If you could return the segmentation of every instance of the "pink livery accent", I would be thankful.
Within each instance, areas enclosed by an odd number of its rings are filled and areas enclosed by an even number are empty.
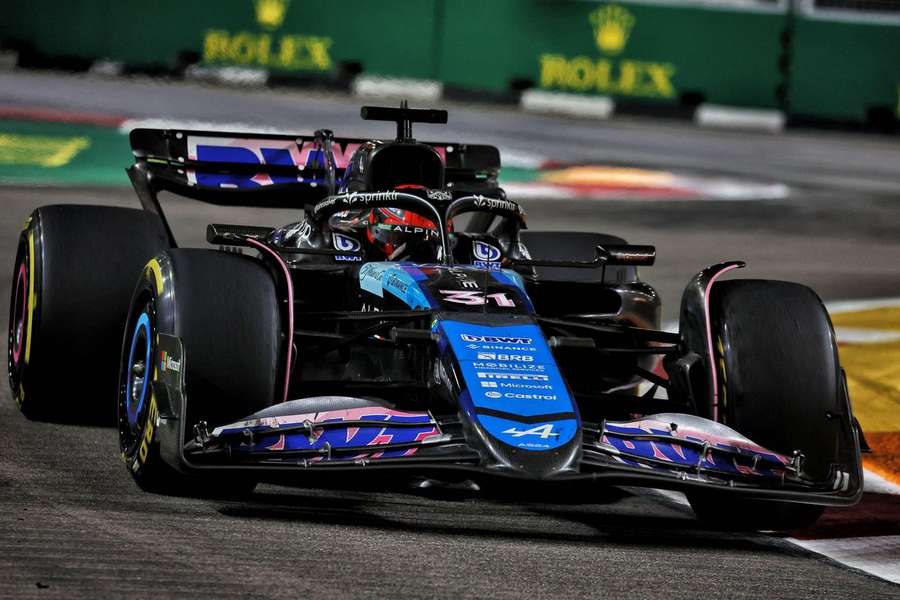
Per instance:
[[[719,396],[716,367],[714,357],[714,348],[712,336],[710,312],[710,294],[713,284],[724,274],[734,269],[741,268],[743,264],[734,264],[724,268],[709,279],[704,295],[705,322],[707,335],[708,352],[711,374],[713,400],[712,403],[712,416],[714,421],[719,421],[718,411],[719,405],[718,395]]]
[[[274,258],[281,268],[284,276],[287,290],[288,332],[284,381],[282,402],[286,402],[288,398],[289,384],[292,364],[292,360],[294,321],[294,296],[293,283],[288,266],[282,257],[276,252],[264,244],[254,239],[247,237],[245,241],[262,252],[265,252]]]

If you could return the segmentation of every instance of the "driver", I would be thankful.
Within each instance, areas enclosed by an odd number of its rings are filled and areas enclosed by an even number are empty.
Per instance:
[[[432,221],[412,211],[400,209],[380,207],[334,214],[328,222],[332,231],[346,233],[363,244],[372,260],[408,260],[414,262],[432,262],[440,259],[441,249],[439,231]]]

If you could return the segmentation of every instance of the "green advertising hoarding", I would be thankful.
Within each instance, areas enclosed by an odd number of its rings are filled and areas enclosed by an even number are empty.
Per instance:
[[[515,86],[532,85],[538,89],[609,96],[640,101],[674,103],[684,100],[761,107],[777,107],[779,102],[781,39],[786,20],[785,9],[777,6],[754,9],[671,3],[542,0],[523,2],[512,0],[446,0],[440,70],[444,83],[470,88],[504,92]]]
[[[794,51],[791,73],[788,111],[795,115],[856,122],[864,122],[868,120],[883,121],[891,118],[900,119],[900,14],[889,19],[859,18],[852,20],[833,14],[829,16],[806,15],[798,16],[794,32]]]
[[[24,41],[43,55],[92,59],[108,58],[133,66],[173,68],[186,59],[199,59],[203,64],[250,67],[290,73],[335,74],[348,64],[369,73],[433,79],[437,77],[438,0],[380,0],[376,3],[363,0],[344,0],[338,4],[330,0],[220,0],[216,2],[109,0],[85,0],[63,3],[52,0],[31,0],[18,4],[12,18],[0,20],[0,35],[6,41]]]

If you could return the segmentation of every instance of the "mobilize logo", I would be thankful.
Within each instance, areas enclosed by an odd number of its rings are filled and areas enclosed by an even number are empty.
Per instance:
[[[551,437],[558,437],[560,434],[554,431],[552,422],[547,424],[539,425],[532,428],[531,429],[519,430],[514,427],[512,427],[502,432],[516,438],[520,438],[526,436],[537,436],[545,440]]]
[[[491,336],[480,335],[460,334],[461,340],[468,342],[481,342],[503,344],[515,344],[530,345],[532,342],[532,338],[522,337],[513,337]]]
[[[546,370],[545,365],[528,363],[523,364],[517,363],[507,363],[489,362],[473,361],[472,367],[476,369],[489,370],[516,371],[532,371],[545,372]]]

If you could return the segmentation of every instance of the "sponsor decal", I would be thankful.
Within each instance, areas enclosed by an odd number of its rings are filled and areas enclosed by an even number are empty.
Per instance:
[[[444,296],[443,300],[447,302],[471,306],[482,306],[494,302],[498,307],[505,308],[515,308],[516,304],[513,300],[509,298],[505,292],[485,294],[478,290],[447,290],[441,289],[437,291]]]
[[[501,263],[497,262],[473,261],[473,266],[477,268],[495,271],[501,270]]]
[[[578,436],[578,419],[564,416],[578,412],[539,326],[532,324],[519,324],[503,326],[489,326],[440,319],[438,326],[445,334],[459,363],[462,377],[471,394],[461,397],[462,402],[470,402],[473,409],[484,408],[524,417],[555,414],[561,415],[560,420],[549,419],[552,429],[546,438],[541,437],[545,423],[525,424],[520,421],[478,413],[477,418],[487,433],[500,441],[525,450],[544,450],[562,447]],[[514,432],[522,433],[515,437]]]
[[[472,363],[473,368],[479,369],[494,370],[528,371],[536,371],[541,372],[545,371],[546,366],[542,364],[524,363],[526,364],[516,363],[503,363],[476,361]]]
[[[557,399],[557,396],[553,394],[538,394],[520,393],[508,392],[503,394],[503,397],[512,399],[531,400],[546,400],[551,401]]]
[[[583,55],[570,57],[560,54],[543,54],[539,57],[540,67],[540,88],[581,92],[593,91],[602,94],[616,94],[628,96],[656,98],[672,98],[678,94],[673,82],[676,71],[675,65],[669,63],[623,58],[617,58],[625,50],[636,22],[635,17],[625,7],[614,4],[606,4],[591,12],[587,20],[593,31],[593,40],[598,50],[605,56],[598,58]]]
[[[435,200],[439,200],[448,201],[452,199],[452,193],[448,191],[434,190],[427,190],[426,194],[428,199]]]
[[[525,430],[518,430],[514,426],[502,432],[517,438],[525,436],[537,436],[543,439],[547,439],[551,437],[558,437],[559,433],[554,432],[553,423],[547,423]]]
[[[495,387],[535,390],[552,390],[553,386],[550,384],[528,384],[517,382],[514,383],[502,382],[498,386],[494,384]],[[485,384],[495,382],[481,382],[482,386],[486,388]]]
[[[460,334],[460,338],[464,341],[469,342],[482,342],[508,344],[519,344],[528,345],[532,343],[532,338],[528,337],[514,337],[494,336],[482,335]]]
[[[181,361],[177,361],[172,358],[166,351],[160,351],[160,370],[163,372],[167,371],[180,372],[181,368]]]
[[[401,225],[396,225],[390,226],[392,232],[398,232],[402,233],[423,235],[427,238],[439,238],[439,234],[437,230],[430,228],[421,227],[405,225]]]
[[[476,259],[480,261],[494,262],[499,260],[501,256],[501,251],[496,247],[490,244],[480,241],[475,241],[473,248],[473,252]]]
[[[333,245],[336,250],[351,252],[358,252],[361,248],[359,241],[352,237],[337,233],[333,233]]]
[[[477,372],[476,376],[480,379],[518,380],[516,381],[549,381],[549,376],[544,374],[505,373],[493,372]]]
[[[530,355],[511,354],[491,352],[478,352],[476,356],[478,360],[505,361],[534,362],[534,357]]]
[[[359,241],[352,237],[337,233],[333,233],[333,245],[336,250],[352,252],[361,252],[361,247]],[[362,256],[352,255],[338,255],[333,258],[337,261],[354,262],[362,262],[363,258]]]
[[[262,31],[241,31],[233,32],[223,29],[212,29],[205,32],[203,40],[203,62],[208,63],[222,63],[287,70],[328,71],[334,67],[330,51],[333,41],[330,37],[275,32],[283,26],[290,4],[290,0],[254,0],[256,23]]]
[[[521,209],[517,203],[507,200],[476,195],[474,201],[474,205],[478,208],[490,210],[504,210],[516,213],[520,213]]]

